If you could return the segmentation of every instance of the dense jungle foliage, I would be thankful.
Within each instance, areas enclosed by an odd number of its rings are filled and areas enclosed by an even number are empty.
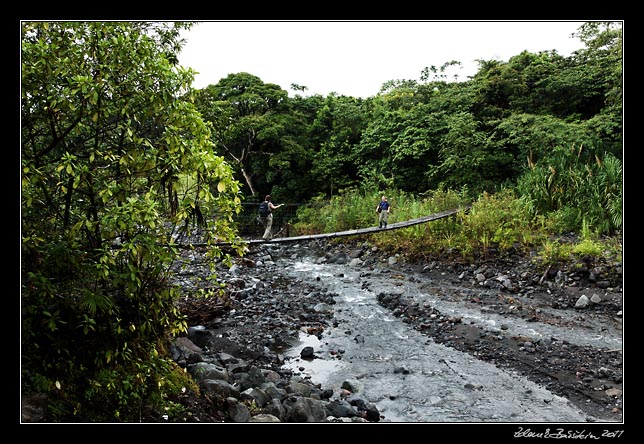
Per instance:
[[[382,192],[391,197],[394,218],[404,220],[470,202],[473,209],[452,219],[396,231],[383,245],[421,257],[453,248],[464,256],[491,246],[502,249],[542,244],[554,249],[549,236],[568,232],[582,233],[581,253],[602,252],[599,237],[620,236],[622,221],[622,90],[622,23],[588,22],[577,30],[586,47],[565,58],[554,51],[518,54],[507,61],[480,60],[477,74],[466,80],[448,79],[446,73],[458,60],[422,70],[418,80],[392,79],[375,95],[366,99],[335,95],[306,95],[306,87],[292,85],[299,92],[292,97],[279,85],[265,83],[250,73],[234,73],[199,91],[191,88],[194,72],[179,65],[180,31],[192,27],[191,23],[153,22],[23,22],[21,52],[21,351],[21,394],[46,393],[50,422],[137,421],[145,407],[165,410],[181,408],[175,399],[184,390],[198,390],[167,355],[167,340],[185,332],[186,320],[176,309],[177,290],[167,282],[178,255],[178,237],[198,226],[206,238],[213,263],[244,253],[238,230],[256,210],[254,203],[271,193],[274,201],[304,204],[289,221],[298,232],[318,232],[374,225],[374,209]],[[223,290],[214,290],[203,297],[224,297]],[[217,242],[230,242],[234,249],[222,251]]]

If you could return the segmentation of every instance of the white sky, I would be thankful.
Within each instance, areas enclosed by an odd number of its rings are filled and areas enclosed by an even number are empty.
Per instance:
[[[201,89],[233,73],[246,72],[258,77],[265,83],[274,83],[293,94],[290,87],[292,83],[307,87],[305,95],[319,94],[325,96],[332,92],[342,95],[365,98],[376,95],[384,82],[391,80],[420,80],[421,71],[426,67],[442,65],[453,60],[460,61],[464,67],[457,71],[460,80],[466,80],[478,71],[477,59],[506,61],[525,50],[535,53],[547,50],[555,50],[563,57],[584,46],[579,40],[570,36],[584,23],[580,21],[319,21],[214,21],[196,24],[191,31],[181,35],[187,41],[179,57],[180,65],[197,70],[193,87]]]

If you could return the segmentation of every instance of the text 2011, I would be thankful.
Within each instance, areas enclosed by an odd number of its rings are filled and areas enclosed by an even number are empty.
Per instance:
[[[604,430],[601,436],[604,438],[618,438],[622,436],[623,434],[624,430],[615,430],[611,431],[607,430]]]

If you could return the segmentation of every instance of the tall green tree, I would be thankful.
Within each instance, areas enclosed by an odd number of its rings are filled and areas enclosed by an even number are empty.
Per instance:
[[[597,84],[601,86],[601,108],[587,120],[586,125],[601,137],[607,150],[621,159],[623,144],[623,33],[621,22],[588,22],[581,26],[577,34],[581,40],[585,43],[586,47],[575,54],[574,59],[577,66],[589,71]]]
[[[191,25],[182,23],[112,22],[23,22],[22,27],[21,61],[22,191],[22,352],[23,392],[40,391],[49,396],[51,420],[132,420],[147,401],[164,399],[173,388],[167,384],[172,361],[163,352],[166,337],[184,332],[187,324],[175,306],[178,293],[169,281],[178,252],[175,240],[182,229],[200,221],[206,241],[225,240],[234,242],[236,231],[232,218],[240,209],[239,187],[228,164],[214,152],[208,127],[192,104],[182,99],[193,80],[194,73],[175,64],[180,47],[179,31]],[[226,256],[212,244],[212,258]]]
[[[395,188],[412,192],[421,192],[427,189],[427,171],[432,169],[436,163],[438,148],[436,142],[438,138],[437,133],[443,130],[441,119],[427,112],[427,108],[423,106],[414,106],[410,109],[397,109],[380,112],[378,117],[374,117],[364,133],[360,143],[354,151],[352,160],[358,167],[363,184],[369,189],[374,188],[378,189]]]
[[[285,142],[288,136],[289,111],[287,105],[288,93],[277,85],[264,83],[256,76],[243,72],[229,75],[216,83],[196,92],[196,104],[206,120],[212,124],[214,143],[222,149],[226,158],[243,177],[248,193],[254,196],[261,194],[259,190],[271,188],[266,185],[285,167],[281,161],[271,162],[271,157],[287,146],[292,150],[294,143]]]
[[[359,177],[356,164],[352,155],[361,139],[370,117],[369,112],[369,102],[362,99],[344,96],[329,94],[318,108],[309,129],[315,144],[312,148],[315,152],[311,170],[310,180],[315,184],[315,192],[328,196],[336,195],[339,190],[357,185]]]

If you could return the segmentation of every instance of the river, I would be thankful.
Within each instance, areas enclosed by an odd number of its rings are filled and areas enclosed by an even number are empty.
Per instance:
[[[412,281],[401,283],[385,273],[372,272],[366,273],[359,267],[321,263],[317,258],[304,255],[300,252],[280,259],[280,269],[294,279],[315,284],[322,289],[335,293],[336,304],[332,306],[336,326],[325,330],[319,337],[301,332],[299,342],[286,352],[286,367],[324,386],[339,390],[347,379],[359,389],[359,394],[378,408],[385,422],[426,422],[523,423],[527,422],[584,423],[589,417],[565,399],[515,373],[502,369],[478,359],[474,356],[437,343],[394,316],[377,302],[376,296],[379,291],[410,292],[445,312],[457,313],[472,323],[480,323],[493,332],[502,322],[492,314],[477,312],[420,290]],[[502,319],[503,327],[531,337],[551,337],[563,334],[562,327]],[[599,346],[616,346],[620,339],[609,334],[588,339],[587,335],[578,335],[577,340],[594,342]],[[316,358],[311,361],[299,357],[304,346],[313,346]]]

